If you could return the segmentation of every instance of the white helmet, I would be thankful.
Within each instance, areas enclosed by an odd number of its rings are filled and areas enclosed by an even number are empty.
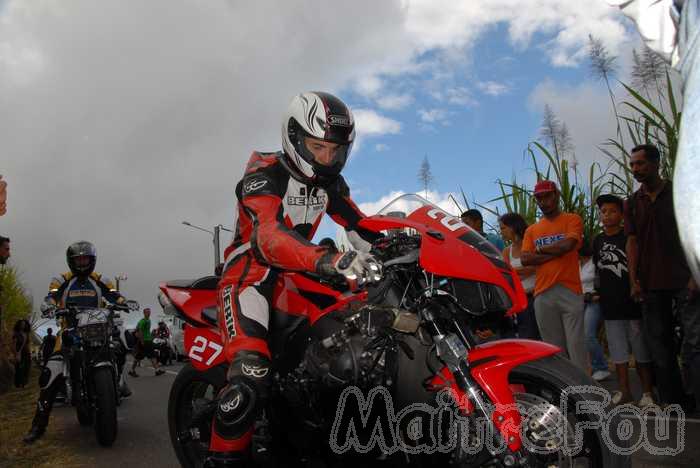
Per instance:
[[[327,93],[321,92],[307,92],[295,96],[291,102],[282,124],[282,137],[284,153],[283,161],[290,171],[293,177],[307,184],[322,185],[333,181],[341,172],[349,156],[355,136],[353,115],[347,106],[339,99]],[[328,165],[317,163],[314,156],[307,148],[304,141],[307,136],[340,145],[334,154],[332,163]]]

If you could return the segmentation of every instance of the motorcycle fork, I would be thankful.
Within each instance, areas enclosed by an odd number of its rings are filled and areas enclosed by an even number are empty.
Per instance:
[[[506,466],[522,465],[527,456],[522,452],[522,441],[520,435],[521,416],[511,395],[510,401],[502,402],[493,402],[485,395],[477,381],[473,378],[468,358],[468,347],[473,347],[474,343],[463,334],[459,326],[455,324],[460,336],[453,333],[445,334],[435,322],[433,314],[428,309],[424,309],[421,314],[436,345],[438,356],[447,365],[448,375],[442,375],[442,379],[450,389],[453,397],[459,408],[466,414],[471,414],[475,408],[480,412],[490,426],[490,430],[494,437],[500,436],[506,450],[491,455],[501,459]]]

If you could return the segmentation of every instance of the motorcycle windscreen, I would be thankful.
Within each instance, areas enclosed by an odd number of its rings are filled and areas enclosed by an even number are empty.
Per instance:
[[[512,304],[509,314],[523,310],[527,307],[527,297],[516,273],[501,258],[497,250],[486,241],[489,245],[484,245],[481,237],[458,218],[431,204],[425,204],[410,212],[406,218],[383,216],[374,216],[364,219],[359,223],[362,227],[375,231],[406,228],[417,231],[422,237],[419,260],[420,266],[427,271],[441,276],[489,283],[500,287],[506,292]]]

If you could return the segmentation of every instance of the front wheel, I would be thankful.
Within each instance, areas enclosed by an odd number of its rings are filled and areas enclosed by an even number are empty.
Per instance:
[[[107,367],[98,367],[93,372],[96,408],[95,415],[95,430],[98,443],[103,446],[111,446],[116,439],[118,429],[117,422],[116,405],[117,399],[112,370]]]
[[[199,372],[190,364],[186,364],[179,372],[171,388],[168,405],[168,418],[171,441],[177,457],[181,465],[186,468],[198,468],[202,466],[209,448],[211,424],[216,407],[217,395],[226,382],[225,378],[226,370],[225,366],[221,365],[204,372]]]
[[[79,402],[76,408],[76,412],[78,421],[81,426],[91,426],[94,422],[94,413],[91,406],[88,402]]]
[[[591,403],[602,404],[603,398],[596,389],[602,389],[599,385],[570,361],[558,355],[556,355],[523,364],[512,370],[509,376],[509,383],[514,392],[515,400],[525,411],[526,416],[522,424],[523,433],[528,440],[524,441],[526,448],[530,446],[531,457],[536,460],[536,466],[579,467],[627,467],[631,465],[630,456],[616,455],[616,450],[610,445],[613,438],[604,436],[603,429],[595,424],[598,418],[595,414],[577,410],[577,403],[588,402],[584,406],[591,407]],[[591,423],[589,428],[582,430],[583,437],[580,443],[573,438],[578,426],[582,428]],[[564,443],[576,448],[572,450],[563,450]],[[619,422],[612,420],[609,427],[615,428]],[[625,446],[623,442],[617,441],[617,446]],[[561,432],[564,427],[569,430]]]

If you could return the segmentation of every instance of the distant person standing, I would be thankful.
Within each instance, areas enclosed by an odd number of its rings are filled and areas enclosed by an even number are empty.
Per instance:
[[[0,216],[4,215],[6,212],[7,189],[7,185],[6,181],[3,180],[3,176],[1,174],[0,176]]]
[[[559,346],[567,357],[584,371],[588,370],[588,362],[584,339],[584,307],[578,257],[578,249],[582,246],[583,222],[578,215],[571,213],[562,213],[559,206],[560,194],[555,182],[544,180],[536,183],[534,190],[534,198],[544,217],[526,229],[523,241],[521,261],[524,266],[536,266],[535,291],[535,312],[542,339],[546,342]]]
[[[0,265],[4,266],[7,262],[11,256],[10,251],[10,239],[6,237],[0,236]]]
[[[0,271],[2,270],[10,257],[10,239],[6,237],[0,236]],[[0,327],[2,326],[2,322],[3,314],[2,306],[0,304]],[[1,284],[0,286],[0,294],[2,293]],[[2,340],[0,336],[0,344]]]
[[[15,324],[13,332],[13,336],[15,356],[15,387],[20,388],[24,388],[27,384],[31,363],[30,339],[31,329],[30,323],[25,319],[20,319]]]
[[[499,219],[499,224],[501,236],[511,244],[504,248],[502,252],[504,259],[515,271],[519,277],[528,299],[528,303],[527,308],[516,315],[517,325],[517,333],[519,338],[527,339],[540,340],[541,338],[534,311],[534,298],[533,294],[535,285],[535,268],[531,266],[523,266],[521,262],[522,244],[524,234],[528,226],[524,218],[516,213],[508,213],[503,215]]]
[[[47,335],[43,338],[41,350],[42,350],[42,365],[46,365],[46,363],[53,352],[56,344],[56,338],[53,334],[52,328],[47,328]]]
[[[607,379],[610,375],[608,368],[608,364],[601,345],[598,339],[598,333],[602,320],[601,308],[599,302],[600,298],[595,285],[596,272],[594,263],[592,260],[592,251],[590,246],[586,241],[579,251],[580,271],[582,286],[584,296],[584,325],[586,346],[590,357],[592,374],[592,378],[597,381],[601,381]]]
[[[625,210],[626,253],[628,262],[631,296],[642,305],[643,326],[652,355],[657,381],[660,403],[683,403],[683,385],[674,346],[674,308],[681,313],[687,309],[681,318],[688,319],[683,331],[689,339],[694,340],[694,347],[698,349],[700,337],[697,301],[697,288],[693,280],[680,242],[676,218],[674,213],[672,181],[661,178],[659,171],[660,157],[658,149],[652,145],[640,145],[632,148],[630,163],[633,176],[642,186],[627,199]],[[684,307],[689,297],[695,307]],[[697,369],[699,363],[695,361],[696,382],[700,377]]]
[[[481,212],[475,209],[470,209],[462,213],[461,218],[462,221],[476,231],[483,237],[495,246],[500,251],[504,250],[505,245],[502,239],[493,233],[484,233],[483,218]]]
[[[603,227],[603,232],[595,237],[593,243],[593,258],[599,283],[598,288],[601,310],[604,320],[610,356],[615,365],[619,388],[612,396],[612,404],[622,404],[632,402],[633,398],[629,382],[629,357],[632,352],[635,358],[635,366],[642,385],[642,397],[637,404],[641,407],[647,406],[654,403],[652,391],[653,382],[651,356],[642,328],[640,304],[634,302],[630,296],[630,287],[626,251],[627,237],[622,226],[624,207],[622,198],[609,194],[598,196],[596,202],[600,212],[600,217]]]
[[[133,362],[131,371],[129,371],[129,375],[133,377],[139,377],[135,370],[138,363],[140,361],[145,357],[150,360],[155,370],[155,375],[158,376],[164,374],[164,373],[155,357],[153,345],[153,338],[151,329],[150,312],[151,312],[150,308],[144,308],[143,313],[143,317],[138,323],[136,329],[137,347]]]

